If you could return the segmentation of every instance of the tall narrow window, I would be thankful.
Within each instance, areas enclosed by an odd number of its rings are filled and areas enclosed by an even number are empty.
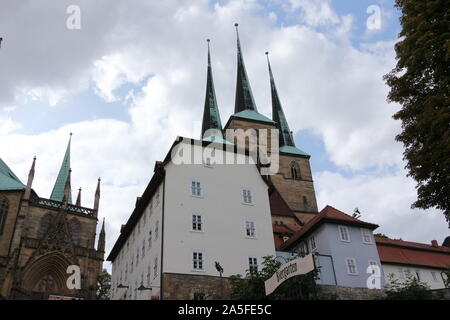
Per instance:
[[[42,239],[46,234],[51,225],[52,217],[50,214],[46,214],[41,220],[41,222],[39,232],[39,238]]]
[[[192,181],[191,184],[191,195],[200,197],[202,194],[201,183],[198,181]]]
[[[313,236],[309,239],[310,247],[311,251],[315,250],[316,248],[316,244],[315,237]]]
[[[339,233],[340,239],[341,241],[346,242],[350,242],[350,237],[348,227],[344,226],[338,226]]]
[[[153,278],[156,278],[158,273],[158,259],[159,258],[155,257],[154,262]]]
[[[155,230],[155,240],[159,239],[158,238],[159,228],[159,221],[156,221]]]
[[[150,287],[151,271],[151,266],[149,263],[147,271],[147,287]]]
[[[0,236],[3,232],[3,227],[5,223],[9,206],[9,202],[5,197],[1,197],[3,198],[0,198]]]
[[[145,253],[145,240],[144,238],[142,245],[142,259],[144,259]]]
[[[196,270],[203,270],[203,253],[201,252],[193,252],[193,269]]]
[[[248,258],[249,264],[249,269],[250,273],[254,273],[258,271],[258,267],[257,258],[255,257],[250,257]]]
[[[247,204],[251,204],[252,202],[252,195],[251,190],[247,189],[242,189],[242,199],[243,203]]]
[[[356,262],[357,261],[353,258],[346,258],[346,261],[348,274],[353,275],[357,275],[358,273]]]
[[[298,163],[294,161],[293,160],[290,164],[291,172],[292,179],[296,180],[300,180],[301,178],[300,173],[300,169]]]
[[[195,214],[193,214],[192,217],[192,230],[195,231],[202,231],[202,220],[201,215]]]
[[[76,218],[73,218],[73,219],[69,221],[69,230],[71,235],[72,243],[75,245],[79,245],[80,224],[79,222]]]
[[[255,225],[254,221],[246,221],[246,236],[249,237],[254,237],[256,236],[255,229]]]
[[[151,247],[152,241],[152,232],[150,229],[148,239],[148,249],[152,248]]]
[[[361,229],[361,234],[363,243],[368,244],[372,244],[372,238],[371,231],[367,229]]]

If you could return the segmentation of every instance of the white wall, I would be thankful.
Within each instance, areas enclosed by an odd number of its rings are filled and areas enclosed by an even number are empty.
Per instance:
[[[148,204],[144,212],[125,245],[123,246],[116,259],[112,264],[112,299],[116,300],[119,299],[142,299],[147,300],[152,296],[159,296],[160,287],[161,263],[161,238],[162,196],[163,184],[161,184]],[[152,291],[148,290],[142,291],[135,290],[141,285],[143,279],[144,287],[152,287]],[[157,260],[157,272],[155,277],[154,266],[155,257]],[[149,246],[149,236],[150,230],[152,233],[151,246]],[[121,283],[130,288],[116,288]],[[158,238],[155,237],[155,230],[158,223]],[[139,250],[139,260],[137,265],[136,262],[137,250]],[[142,248],[145,241],[145,246],[144,255],[142,255]],[[147,279],[148,269],[150,265],[150,277]],[[133,271],[131,271],[131,262],[133,256]],[[126,268],[129,275],[125,276]],[[122,280],[119,278],[122,274]]]
[[[408,270],[412,275],[416,276],[416,271],[419,271],[420,276],[420,280],[428,285],[432,289],[440,289],[445,288],[444,282],[441,276],[441,271],[443,270],[429,268],[409,266],[390,264],[382,263],[382,267],[384,271],[386,284],[389,284],[389,275],[392,274],[394,278],[404,282]],[[432,276],[432,272],[434,272],[436,277],[436,281]],[[404,276],[401,275],[400,268],[403,272]]]
[[[213,262],[218,261],[224,269],[224,276],[239,274],[245,275],[248,264],[248,257],[257,257],[259,267],[263,256],[275,254],[268,191],[268,187],[262,179],[255,165],[247,164],[216,165],[208,167],[201,164],[195,165],[176,165],[171,163],[166,166],[166,196],[165,219],[164,256],[164,272],[186,274],[218,275]],[[204,271],[194,271],[192,267],[192,253],[196,249],[204,254]],[[195,232],[191,230],[192,213],[198,213],[202,215],[203,223],[203,232]],[[252,239],[245,236],[245,220],[254,220],[256,227],[256,238]],[[202,197],[195,197],[191,195],[191,180],[201,181],[203,193]],[[247,188],[251,190],[253,199],[253,205],[242,204],[242,188]],[[223,151],[218,151],[217,156],[221,156]],[[194,146],[197,150],[202,147]]]

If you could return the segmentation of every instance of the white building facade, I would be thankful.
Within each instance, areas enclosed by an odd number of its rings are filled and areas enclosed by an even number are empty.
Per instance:
[[[268,186],[260,174],[256,165],[249,163],[248,157],[234,150],[228,151],[221,150],[224,145],[207,143],[189,139],[178,139],[173,147],[189,147],[193,151],[201,154],[207,145],[214,146],[215,158],[204,158],[200,164],[179,164],[173,161],[169,153],[164,162],[156,165],[154,175],[143,195],[138,201],[135,209],[120,235],[108,259],[112,262],[112,299],[204,299],[225,297],[227,290],[227,277],[237,274],[245,275],[248,269],[260,267],[264,256],[275,255],[268,192]],[[225,159],[235,157],[237,164],[222,164],[214,163],[214,159]],[[216,261],[223,269],[222,278],[216,267]]]

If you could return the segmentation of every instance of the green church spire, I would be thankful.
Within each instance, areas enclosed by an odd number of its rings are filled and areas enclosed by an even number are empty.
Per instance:
[[[202,129],[202,139],[206,138],[205,133],[207,130],[214,129],[218,131],[217,133],[222,137],[222,126],[219,112],[216,98],[211,65],[210,48],[209,44],[210,40],[207,38],[208,46],[208,55],[207,78],[206,92],[205,99],[203,116]]]
[[[235,113],[237,113],[246,110],[250,110],[257,111],[257,109],[253,96],[249,81],[247,75],[244,63],[239,37],[238,28],[237,22],[235,25],[236,29],[237,39],[237,80],[236,85],[235,108]]]
[[[72,133],[70,136],[68,144],[63,161],[52,192],[50,198],[51,200],[60,201],[64,201],[64,191],[68,183],[68,189],[69,187],[67,202],[72,205],[72,199],[70,187],[70,151],[71,139]]]
[[[266,52],[270,78],[271,91],[272,105],[272,118],[277,124],[279,131],[279,147],[288,146],[295,147],[295,143],[291,132],[284,114],[280,100],[278,94],[273,76],[271,67],[268,55],[268,52]]]

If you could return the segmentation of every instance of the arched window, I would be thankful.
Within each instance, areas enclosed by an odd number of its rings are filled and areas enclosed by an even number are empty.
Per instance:
[[[3,227],[5,223],[9,207],[9,201],[4,197],[0,197],[0,236],[3,232]]]
[[[290,164],[292,179],[296,180],[300,180],[301,179],[300,168],[297,162],[293,161]]]
[[[75,218],[73,218],[73,219],[69,221],[69,228],[71,236],[72,242],[74,245],[78,245],[79,243],[80,226],[80,222]]]
[[[52,217],[51,214],[46,214],[41,220],[39,232],[39,238],[42,239],[43,239],[47,232],[50,226],[52,221]]]

